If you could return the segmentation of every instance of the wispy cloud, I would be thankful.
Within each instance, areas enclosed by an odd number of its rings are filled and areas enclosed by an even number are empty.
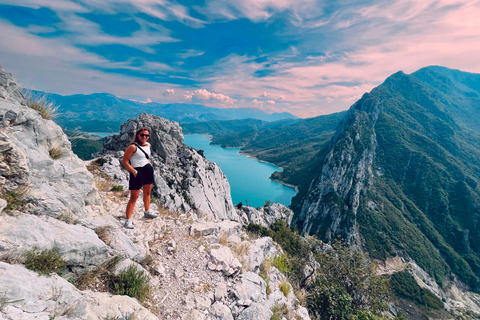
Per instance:
[[[227,107],[257,107],[270,112],[289,111],[299,116],[313,116],[346,109],[365,92],[370,90],[399,69],[409,73],[428,65],[440,65],[472,72],[480,72],[480,37],[480,0],[433,0],[355,1],[343,0],[332,2],[316,0],[297,1],[291,0],[206,0],[203,4],[187,5],[182,1],[164,0],[107,0],[103,1],[35,0],[2,0],[2,4],[10,4],[9,10],[22,6],[14,15],[0,15],[0,63],[33,86],[51,92],[66,93],[103,91],[145,102],[149,99],[162,102],[192,101],[212,106]],[[52,23],[41,19],[44,8],[51,10]],[[31,8],[30,17],[17,18],[27,8]]]

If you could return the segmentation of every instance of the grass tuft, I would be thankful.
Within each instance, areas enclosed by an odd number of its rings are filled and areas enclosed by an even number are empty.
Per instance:
[[[113,294],[123,295],[127,295],[131,297],[137,298],[140,302],[144,301],[150,291],[150,287],[148,278],[143,271],[138,270],[135,265],[131,265],[117,275],[112,275],[110,278],[110,289]]]
[[[110,191],[116,191],[114,192],[123,191],[123,186],[121,185],[115,185],[111,187]]]
[[[272,309],[271,310],[273,314],[270,319],[271,320],[281,320],[286,316],[288,316],[289,312],[288,313],[288,308],[286,304],[280,304],[282,305],[276,304],[272,307]]]
[[[11,212],[15,210],[20,210],[28,203],[25,199],[25,198],[29,192],[29,188],[25,187],[18,187],[18,188],[9,192],[6,192],[0,195],[0,198],[2,198],[7,201],[7,205],[5,209],[6,212]]]
[[[111,239],[110,240],[110,235],[111,227],[109,226],[103,226],[105,227],[100,227],[95,229],[95,231],[97,235],[105,244],[110,245]]]
[[[55,218],[58,220],[64,222],[68,224],[73,224],[71,225],[77,224],[79,220],[73,214],[69,213],[62,213]]]
[[[64,156],[64,152],[62,148],[57,147],[53,147],[53,148],[49,150],[49,154],[52,159],[55,160],[59,159]]]
[[[46,96],[41,96],[39,97],[32,94],[28,94],[26,98],[26,100],[27,106],[39,112],[43,119],[50,120],[56,117],[58,108],[59,107],[53,104],[55,103],[49,102],[48,103]]]
[[[226,232],[222,231],[222,233],[221,231],[218,237],[219,244],[222,244],[220,245],[226,246],[228,243],[227,238],[228,240],[228,234]]]
[[[6,296],[0,296],[0,312],[2,312],[6,307],[9,303],[9,302]]]
[[[285,297],[288,297],[288,295],[290,292],[290,288],[289,283],[285,280],[280,283],[279,282],[279,287],[280,291],[284,294]]]
[[[65,262],[62,258],[57,248],[51,249],[46,249],[40,252],[39,252],[37,248],[33,248],[33,249],[27,252],[26,255],[25,268],[35,271],[43,275],[49,275],[53,273],[60,273],[64,270],[65,266]]]

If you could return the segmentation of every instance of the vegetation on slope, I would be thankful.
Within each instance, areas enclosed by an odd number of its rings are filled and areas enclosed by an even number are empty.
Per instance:
[[[476,129],[468,127],[473,123],[460,118],[457,111],[468,109],[469,105],[460,105],[463,100],[455,101],[444,98],[445,93],[424,84],[412,76],[398,73],[388,79],[380,86],[364,96],[355,106],[357,114],[372,114],[371,106],[377,106],[380,111],[374,127],[368,128],[358,123],[341,130],[349,130],[349,136],[358,136],[360,141],[369,141],[374,133],[375,141],[375,156],[372,170],[374,183],[361,194],[357,215],[347,215],[353,204],[345,199],[338,200],[338,195],[325,200],[338,208],[341,215],[356,222],[367,249],[372,257],[382,259],[399,254],[410,256],[441,285],[451,270],[475,290],[479,290],[480,279],[478,273],[480,269],[480,227],[477,222],[480,217],[480,140],[476,139]],[[306,180],[292,205],[298,214],[309,185]],[[315,230],[319,230],[320,239],[329,231],[331,220],[317,220]],[[355,144],[350,165],[358,165],[356,155],[363,154],[365,143]],[[322,169],[324,156],[330,149],[319,152],[315,178]],[[340,138],[332,148],[342,148],[342,131],[336,133]]]

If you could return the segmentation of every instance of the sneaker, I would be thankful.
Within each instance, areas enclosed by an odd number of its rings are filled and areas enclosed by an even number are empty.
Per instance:
[[[146,218],[153,219],[158,217],[158,216],[154,211],[150,210],[144,212],[144,217]]]
[[[128,229],[134,229],[134,227],[133,223],[131,219],[126,219],[124,227]]]

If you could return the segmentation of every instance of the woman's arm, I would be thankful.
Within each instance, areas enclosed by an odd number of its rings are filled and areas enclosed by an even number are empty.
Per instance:
[[[135,145],[131,145],[127,147],[127,148],[122,159],[122,163],[125,168],[129,171],[136,177],[137,173],[137,171],[133,168],[129,162],[129,161],[131,157],[136,151],[136,147]]]

